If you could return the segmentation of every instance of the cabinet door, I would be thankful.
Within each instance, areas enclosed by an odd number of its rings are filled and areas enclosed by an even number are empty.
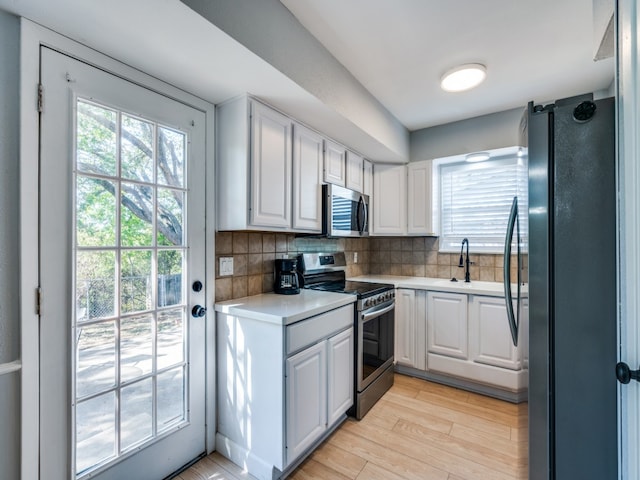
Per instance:
[[[325,139],[324,164],[324,182],[346,187],[346,150],[343,146]]]
[[[326,431],[327,421],[327,386],[326,357],[326,341],[314,345],[291,357],[286,360],[286,385],[287,403],[285,408],[287,423],[286,427],[287,465],[296,458],[318,438]]]
[[[356,154],[348,150],[346,153],[347,170],[346,175],[346,187],[361,193],[364,193],[364,175],[363,164],[364,160],[362,156]]]
[[[427,299],[427,324],[428,328],[427,339],[427,346],[428,352],[463,359],[468,359],[467,302],[467,295],[463,294],[436,292],[429,292]]]
[[[254,226],[290,228],[291,224],[292,147],[292,124],[289,118],[257,102],[252,102],[251,129],[251,204],[250,223]]]
[[[369,161],[365,159],[363,162],[363,193],[371,197],[373,192],[373,164]]]
[[[504,298],[494,297],[472,296],[469,308],[469,314],[471,353],[470,358],[475,362],[516,370],[521,368],[519,352],[512,342]]]
[[[332,425],[352,406],[354,398],[354,338],[353,327],[334,336],[328,339],[327,344],[327,356],[328,414],[328,425]]]
[[[431,182],[432,174],[431,170],[432,166],[432,162],[428,160],[408,164],[408,182],[407,197],[408,223],[407,230],[409,234],[433,234],[434,231],[432,223],[432,187]]]
[[[406,234],[406,184],[407,180],[406,169],[405,165],[374,165],[373,215],[372,232],[375,235],[401,235]]]
[[[415,291],[408,289],[397,289],[395,299],[395,361],[399,364],[412,367],[416,367],[416,320],[415,297]]]
[[[311,232],[322,232],[322,197],[323,147],[323,138],[318,134],[300,125],[296,124],[294,128],[293,155],[293,229]]]

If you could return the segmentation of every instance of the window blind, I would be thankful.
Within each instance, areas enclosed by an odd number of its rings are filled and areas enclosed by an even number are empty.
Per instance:
[[[504,249],[504,240],[510,211],[514,196],[518,196],[520,239],[526,244],[528,237],[528,185],[526,157],[514,155],[506,158],[493,159],[480,163],[444,163],[439,166],[440,244],[440,251],[458,251],[463,238],[468,238],[473,251],[489,253],[502,253]]]

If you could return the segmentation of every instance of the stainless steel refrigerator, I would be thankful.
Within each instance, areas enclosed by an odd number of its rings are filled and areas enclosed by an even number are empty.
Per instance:
[[[528,270],[529,325],[529,480],[581,480],[613,480],[617,478],[616,327],[616,210],[615,157],[615,111],[613,98],[594,100],[591,95],[563,99],[547,106],[528,104],[529,215]]]

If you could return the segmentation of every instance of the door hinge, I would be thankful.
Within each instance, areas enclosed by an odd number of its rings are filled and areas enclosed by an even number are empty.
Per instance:
[[[39,287],[36,290],[36,314],[40,316],[41,314],[42,316],[42,306],[43,298],[42,289],[43,288]]]
[[[43,87],[42,83],[38,83],[38,97],[37,104],[38,112],[41,113],[43,112]]]

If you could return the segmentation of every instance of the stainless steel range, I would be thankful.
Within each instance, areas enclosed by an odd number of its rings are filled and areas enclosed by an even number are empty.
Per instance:
[[[354,326],[356,339],[355,358],[355,404],[348,413],[359,420],[393,384],[395,291],[393,285],[363,282],[347,281],[345,256],[343,252],[303,254],[299,256],[298,267],[302,275],[305,288],[357,295],[357,300],[354,315]]]

